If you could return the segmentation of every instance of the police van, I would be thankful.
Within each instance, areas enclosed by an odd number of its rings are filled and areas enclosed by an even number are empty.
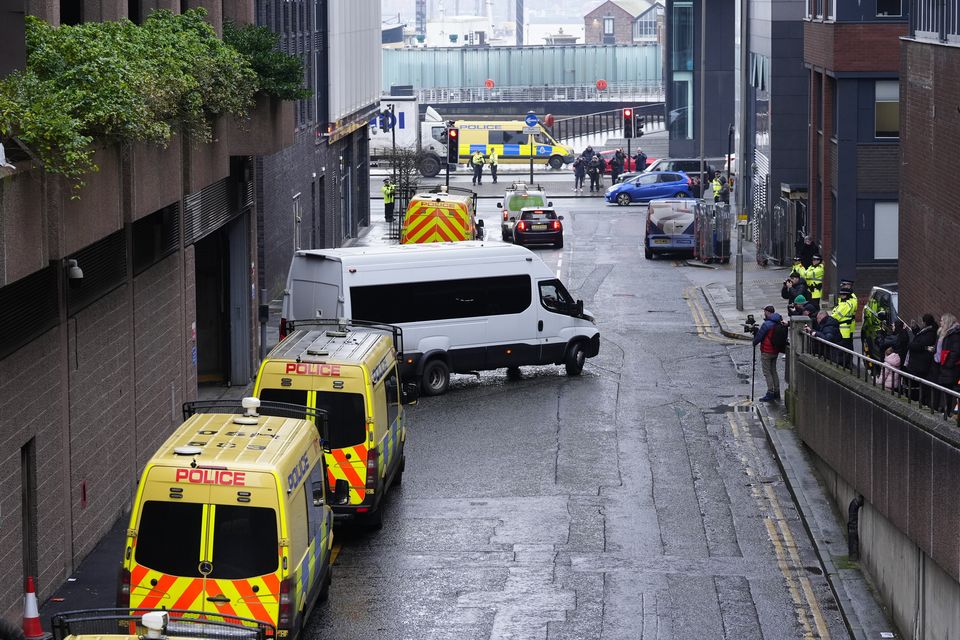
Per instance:
[[[336,321],[297,322],[295,330],[273,349],[262,362],[253,391],[261,400],[302,405],[325,412],[328,417],[329,450],[325,455],[330,486],[341,480],[349,484],[349,500],[332,508],[338,519],[355,519],[374,529],[382,526],[382,501],[390,487],[401,483],[405,464],[406,425],[402,401],[411,402],[416,397],[400,386],[397,365],[398,351],[402,349],[402,333],[396,327]]]
[[[504,164],[529,163],[532,156],[535,163],[548,165],[556,170],[574,161],[575,157],[573,148],[559,143],[538,123],[534,128],[537,133],[524,133],[529,129],[522,120],[508,121],[468,121],[464,120],[454,123],[460,130],[459,157],[461,163],[469,163],[471,157],[476,151],[486,156],[494,149],[498,155],[498,162]]]
[[[501,368],[514,369],[523,365],[564,364],[568,375],[580,375],[586,358],[598,355],[601,338],[592,316],[536,254],[521,246],[467,242],[296,251],[292,261],[282,305],[281,336],[286,335],[288,323],[305,319],[347,317],[401,326],[404,343],[401,377],[419,382],[425,395],[439,395],[448,389],[450,372],[464,373]]]
[[[327,476],[321,432],[323,415],[303,407],[263,404],[255,398],[244,398],[242,414],[215,402],[187,403],[184,407],[186,421],[171,435],[148,462],[140,480],[130,518],[118,590],[117,607],[135,610],[158,608],[199,611],[262,620],[277,628],[277,637],[295,638],[316,602],[326,599],[331,579],[333,516],[331,505],[347,501],[347,482],[337,483],[333,498],[327,493]]]
[[[404,215],[400,240],[401,244],[411,244],[435,242],[447,242],[482,239],[484,235],[483,221],[476,218],[477,194],[471,190],[440,185],[431,189],[418,192],[411,198]]]

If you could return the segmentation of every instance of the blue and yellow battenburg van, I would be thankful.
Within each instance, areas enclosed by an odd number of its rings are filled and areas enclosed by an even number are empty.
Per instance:
[[[478,151],[486,157],[495,149],[500,164],[529,163],[532,154],[535,163],[547,164],[554,169],[559,169],[565,164],[573,163],[575,156],[573,148],[559,144],[539,123],[534,128],[537,133],[524,133],[528,129],[523,121],[472,121],[462,120],[455,123],[460,132],[459,157],[461,163],[468,163],[472,155]]]

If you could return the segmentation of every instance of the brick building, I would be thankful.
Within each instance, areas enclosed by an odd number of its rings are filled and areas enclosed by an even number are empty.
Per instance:
[[[804,25],[804,64],[809,71],[810,118],[809,137],[809,223],[822,248],[826,265],[825,292],[836,292],[839,279],[855,279],[858,296],[864,299],[873,285],[897,280],[900,133],[899,100],[900,37],[907,33],[907,3],[900,0],[868,0],[858,3],[809,0]]]
[[[662,0],[607,0],[584,15],[585,44],[637,44],[662,42],[662,35],[664,19],[664,4]]]
[[[944,312],[960,314],[956,304],[960,280],[960,256],[956,250],[956,238],[960,237],[960,211],[949,189],[938,189],[931,185],[950,184],[955,180],[957,150],[960,146],[960,76],[957,72],[960,67],[960,0],[914,0],[911,7],[910,31],[901,41],[900,59],[901,199],[899,234],[900,248],[899,273],[901,315],[909,319],[928,312],[938,315]]]
[[[326,69],[346,69],[343,44],[366,35],[325,2],[266,0],[0,0],[5,73],[24,59],[23,12],[56,25],[125,18],[138,23],[154,9],[207,8],[209,22],[221,34],[223,22],[285,24],[284,48],[304,56],[307,80],[317,97],[294,104],[260,96],[248,123],[221,116],[215,123],[212,143],[200,144],[178,132],[166,148],[136,143],[98,143],[95,160],[101,170],[88,176],[77,200],[60,177],[43,172],[13,139],[2,140],[13,169],[0,168],[0,496],[0,614],[14,621],[21,613],[23,576],[38,576],[41,599],[49,594],[89,552],[130,503],[138,476],[149,456],[181,420],[181,403],[196,398],[200,382],[245,385],[257,370],[257,288],[263,288],[262,243],[282,220],[292,224],[291,191],[308,201],[313,180],[318,179],[310,221],[311,247],[336,245],[366,221],[365,124],[370,102],[368,93],[343,89],[353,77],[333,77]],[[371,11],[377,32],[374,42],[379,52],[379,11]],[[279,248],[288,263],[294,239]]]

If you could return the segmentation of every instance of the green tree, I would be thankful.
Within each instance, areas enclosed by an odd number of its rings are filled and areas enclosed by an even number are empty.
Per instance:
[[[248,25],[239,27],[229,22],[224,24],[224,40],[246,57],[258,76],[260,89],[269,95],[284,100],[300,100],[311,96],[313,92],[303,86],[304,71],[302,63],[298,57],[284,53],[279,48],[279,36],[267,27]]]

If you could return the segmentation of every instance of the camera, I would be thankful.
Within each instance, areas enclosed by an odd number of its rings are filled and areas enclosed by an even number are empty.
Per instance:
[[[751,334],[756,334],[759,328],[753,315],[749,313],[743,325],[743,329],[744,333]]]

